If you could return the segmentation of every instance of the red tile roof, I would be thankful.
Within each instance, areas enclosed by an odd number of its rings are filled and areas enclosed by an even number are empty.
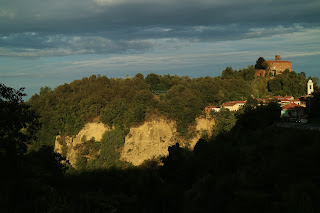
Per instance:
[[[289,99],[280,99],[281,102],[291,102],[293,100]]]
[[[295,97],[291,96],[275,96],[272,98],[281,99],[291,99]]]
[[[297,104],[293,103],[288,103],[290,104],[287,104],[281,107],[283,108],[281,109],[288,110],[302,109],[305,108]]]
[[[274,60],[267,60],[267,62],[275,62],[279,63],[286,62],[292,63],[292,62],[284,60],[278,60],[280,61]]]
[[[284,98],[291,99],[289,98],[293,98],[293,96],[284,96]]]
[[[231,102],[226,102],[221,105],[224,106],[233,106],[237,104],[244,104],[247,102],[245,101],[229,101]]]

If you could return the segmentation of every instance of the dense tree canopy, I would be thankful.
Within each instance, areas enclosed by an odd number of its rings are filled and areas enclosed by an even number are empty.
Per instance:
[[[285,71],[280,75],[276,75],[273,79],[269,80],[268,85],[268,90],[274,94],[276,95],[280,95],[284,96],[287,95],[291,95],[295,97],[299,97],[305,95],[306,93],[306,83],[307,81],[305,75],[300,73],[298,75],[295,71],[289,72],[290,71]]]
[[[34,132],[38,126],[37,118],[34,111],[30,110],[28,105],[24,104],[22,97],[26,95],[23,92],[25,88],[21,88],[18,90],[8,87],[7,88],[4,84],[0,84],[0,152],[0,164],[3,171],[5,175],[11,175],[15,173],[20,165],[20,161],[23,155],[27,150],[27,143],[32,139]]]
[[[76,135],[83,127],[86,122],[101,121],[110,127],[115,128],[114,135],[127,135],[131,127],[141,124],[150,115],[159,113],[164,116],[177,122],[177,129],[180,134],[189,137],[189,128],[198,116],[202,115],[205,106],[212,105],[220,106],[223,102],[238,100],[248,100],[253,96],[257,98],[271,97],[275,95],[293,95],[297,97],[305,94],[306,84],[305,73],[297,74],[293,72],[286,72],[273,78],[265,77],[255,77],[255,69],[252,65],[239,70],[228,67],[222,71],[222,76],[210,77],[190,78],[186,76],[148,74],[145,78],[140,72],[132,78],[109,78],[105,76],[92,76],[61,85],[54,89],[45,86],[40,89],[40,93],[32,96],[28,103],[40,116],[39,120],[42,125],[41,129],[36,133],[37,138],[29,148],[35,150],[47,145],[53,147],[56,135],[69,136]],[[94,161],[89,161],[81,155],[78,159],[79,168],[90,169],[104,165],[103,168],[116,165],[120,165],[117,152],[107,162],[99,155],[93,154]],[[231,112],[222,112],[215,116],[217,123],[214,135],[224,132],[228,132],[235,124],[237,115]],[[88,141],[82,151],[87,154],[89,150],[102,150],[104,143],[99,144]],[[117,144],[121,147],[104,151],[110,153],[120,149],[123,144],[123,139],[119,139]]]
[[[34,134],[37,118],[34,113],[22,100],[23,91],[10,88],[0,85],[0,119],[1,165],[5,172],[7,165],[22,165],[13,167],[12,178],[0,181],[0,211],[9,212],[168,212],[319,212],[319,175],[319,132],[313,131],[281,128],[274,125],[279,118],[280,108],[275,102],[265,106],[258,106],[254,97],[265,97],[279,94],[296,95],[305,94],[306,84],[306,75],[291,72],[271,78],[252,77],[252,66],[238,71],[228,67],[221,77],[194,78],[165,75],[152,75],[157,81],[146,82],[145,78],[141,75],[125,79],[116,79],[103,76],[93,76],[62,85],[52,90],[48,87],[41,88],[40,93],[33,96],[28,103],[40,116],[41,128]],[[158,167],[150,160],[140,167],[125,166],[119,159],[119,153],[129,128],[144,121],[149,113],[160,113],[177,121],[179,133],[186,134],[188,127],[195,117],[201,115],[206,105],[218,104],[233,100],[247,100],[245,107],[235,113],[224,109],[213,115],[216,120],[213,138],[199,141],[193,151],[181,147],[177,144],[169,148],[169,156],[162,158],[162,166]],[[99,143],[92,139],[80,145],[81,155],[78,156],[78,172],[70,168],[64,176],[66,167],[60,164],[61,156],[53,152],[52,147],[55,135],[75,135],[87,121],[101,121],[114,128],[105,134]],[[315,93],[310,110],[312,116],[319,116],[319,95]],[[152,92],[154,88],[168,91],[164,94],[156,95]],[[25,144],[32,139],[33,141],[27,154]]]
[[[41,117],[42,128],[37,135],[39,139],[37,143],[38,148],[42,145],[53,145],[55,135],[59,134],[66,135],[76,135],[85,123],[100,118],[106,125],[118,127],[127,132],[130,127],[143,122],[147,113],[161,113],[176,120],[181,133],[185,134],[189,125],[195,117],[200,115],[206,105],[219,105],[227,101],[248,99],[252,95],[261,98],[274,95],[291,95],[298,97],[305,94],[306,86],[306,78],[304,73],[298,74],[294,72],[285,72],[272,79],[268,78],[255,77],[254,66],[238,70],[227,67],[222,73],[221,77],[190,78],[186,76],[159,75],[152,73],[144,77],[141,73],[132,78],[121,79],[109,78],[105,76],[93,76],[62,85],[54,89],[47,87],[42,87],[39,94],[32,96],[29,103],[32,107]],[[164,93],[154,94],[155,91],[164,91]],[[259,62],[263,63],[261,58]]]

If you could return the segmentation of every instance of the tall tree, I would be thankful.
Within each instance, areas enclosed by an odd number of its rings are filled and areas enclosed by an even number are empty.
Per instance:
[[[24,103],[22,98],[26,95],[23,92],[25,88],[21,88],[18,90],[8,87],[7,88],[4,84],[0,84],[0,151],[0,165],[5,171],[3,172],[9,176],[15,176],[19,165],[19,161],[27,149],[26,142],[31,139],[32,133],[36,130],[37,124],[37,120],[34,111],[29,110],[29,106]]]
[[[268,68],[268,67],[267,63],[263,57],[259,57],[257,61],[256,60],[255,69],[264,69],[264,70]]]

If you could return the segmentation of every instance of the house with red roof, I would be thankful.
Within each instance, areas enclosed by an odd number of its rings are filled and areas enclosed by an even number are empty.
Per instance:
[[[229,101],[231,102],[226,102],[221,105],[222,108],[225,108],[230,110],[231,111],[236,111],[243,107],[245,105],[246,101]]]
[[[304,116],[304,111],[305,107],[302,106],[292,102],[292,103],[287,104],[281,107],[282,108],[281,113],[281,117],[288,118],[300,119],[300,118]]]
[[[294,100],[294,97],[292,96],[274,96],[274,98],[281,101],[282,100]]]
[[[210,114],[212,110],[216,112],[219,112],[221,108],[216,106],[206,106],[205,108],[205,112],[208,114]]]

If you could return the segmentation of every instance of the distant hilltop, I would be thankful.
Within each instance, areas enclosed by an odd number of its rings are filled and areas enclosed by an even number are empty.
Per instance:
[[[255,76],[259,76],[263,77],[270,76],[275,76],[281,74],[285,71],[287,70],[290,72],[292,72],[292,62],[284,60],[281,60],[281,56],[279,55],[275,55],[275,60],[269,60],[265,61],[264,58],[260,57],[257,61],[255,67]]]

